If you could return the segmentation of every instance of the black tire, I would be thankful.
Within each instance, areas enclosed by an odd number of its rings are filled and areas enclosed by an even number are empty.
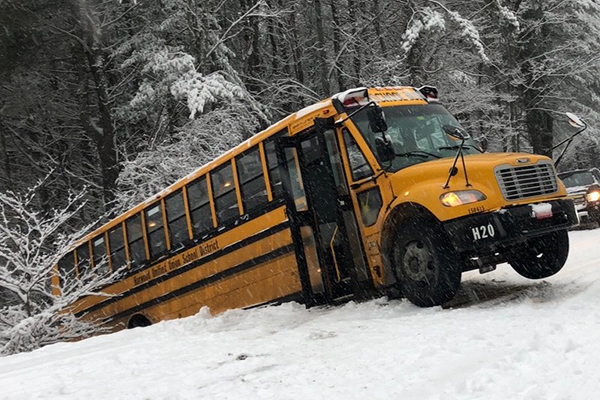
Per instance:
[[[519,245],[510,256],[509,261],[514,270],[522,276],[531,279],[543,279],[558,273],[562,268],[566,262],[569,250],[569,239],[567,230],[561,230],[527,240],[524,244]]]
[[[456,252],[449,242],[447,236],[435,222],[428,219],[406,221],[399,229],[396,236],[393,249],[393,266],[401,294],[414,304],[421,307],[430,307],[442,304],[452,299],[460,287],[462,264]]]

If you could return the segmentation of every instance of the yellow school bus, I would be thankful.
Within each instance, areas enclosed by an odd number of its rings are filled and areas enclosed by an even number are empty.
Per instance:
[[[116,329],[148,325],[158,321],[192,315],[207,306],[212,313],[295,300],[309,306],[363,298],[395,291],[419,306],[439,305],[451,299],[458,290],[462,272],[475,269],[488,273],[500,263],[509,262],[519,274],[535,280],[557,273],[566,261],[569,247],[567,229],[579,221],[549,157],[517,153],[483,153],[438,100],[435,87],[354,88],[300,110],[261,132],[77,242],[58,264],[52,284],[59,295],[62,279],[84,279],[85,274],[122,270],[120,279],[101,290],[113,296],[86,296],[71,306],[75,315],[102,321]]]

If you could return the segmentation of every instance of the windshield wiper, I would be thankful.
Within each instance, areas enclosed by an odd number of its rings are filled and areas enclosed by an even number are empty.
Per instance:
[[[433,157],[438,159],[442,158],[442,157],[435,154],[419,150],[415,151],[411,151],[403,153],[395,153],[395,156],[410,157],[421,157],[426,158]]]
[[[438,147],[438,150],[457,150],[461,147],[457,145],[453,146],[450,146]],[[467,148],[474,149],[480,152],[480,153],[484,153],[480,149],[474,146],[468,145],[464,145],[463,148]]]

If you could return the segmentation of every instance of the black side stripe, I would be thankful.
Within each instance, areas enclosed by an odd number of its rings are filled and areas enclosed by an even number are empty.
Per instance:
[[[138,312],[149,307],[156,305],[182,295],[189,292],[216,282],[220,280],[250,269],[258,265],[286,254],[291,253],[294,249],[293,245],[286,245],[275,250],[226,270],[218,273],[169,293],[126,310],[105,319],[104,322],[107,323]]]
[[[289,223],[288,221],[258,233],[248,238],[235,243],[226,247],[221,250],[206,256],[198,260],[173,271],[167,273],[130,289],[122,294],[111,297],[84,310],[78,312],[74,315],[78,317],[97,310],[135,294],[148,288],[159,284],[169,279],[228,254],[289,228]]]
[[[129,270],[124,272],[122,277],[123,279],[135,275],[140,272],[152,268],[152,266],[191,248],[203,242],[207,242],[223,234],[239,227],[248,222],[282,207],[283,203],[283,199],[275,199],[265,206],[225,222],[225,224],[216,228],[212,228],[200,236],[191,240],[187,240],[183,242],[184,247],[169,251],[165,251],[150,260],[142,260],[135,270]]]

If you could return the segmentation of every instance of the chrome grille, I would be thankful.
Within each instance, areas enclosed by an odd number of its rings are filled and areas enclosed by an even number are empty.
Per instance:
[[[548,162],[540,162],[536,164],[520,166],[505,165],[497,166],[494,171],[498,183],[503,195],[506,200],[515,200],[529,198],[554,193],[558,191],[558,187],[556,175],[552,164]]]

